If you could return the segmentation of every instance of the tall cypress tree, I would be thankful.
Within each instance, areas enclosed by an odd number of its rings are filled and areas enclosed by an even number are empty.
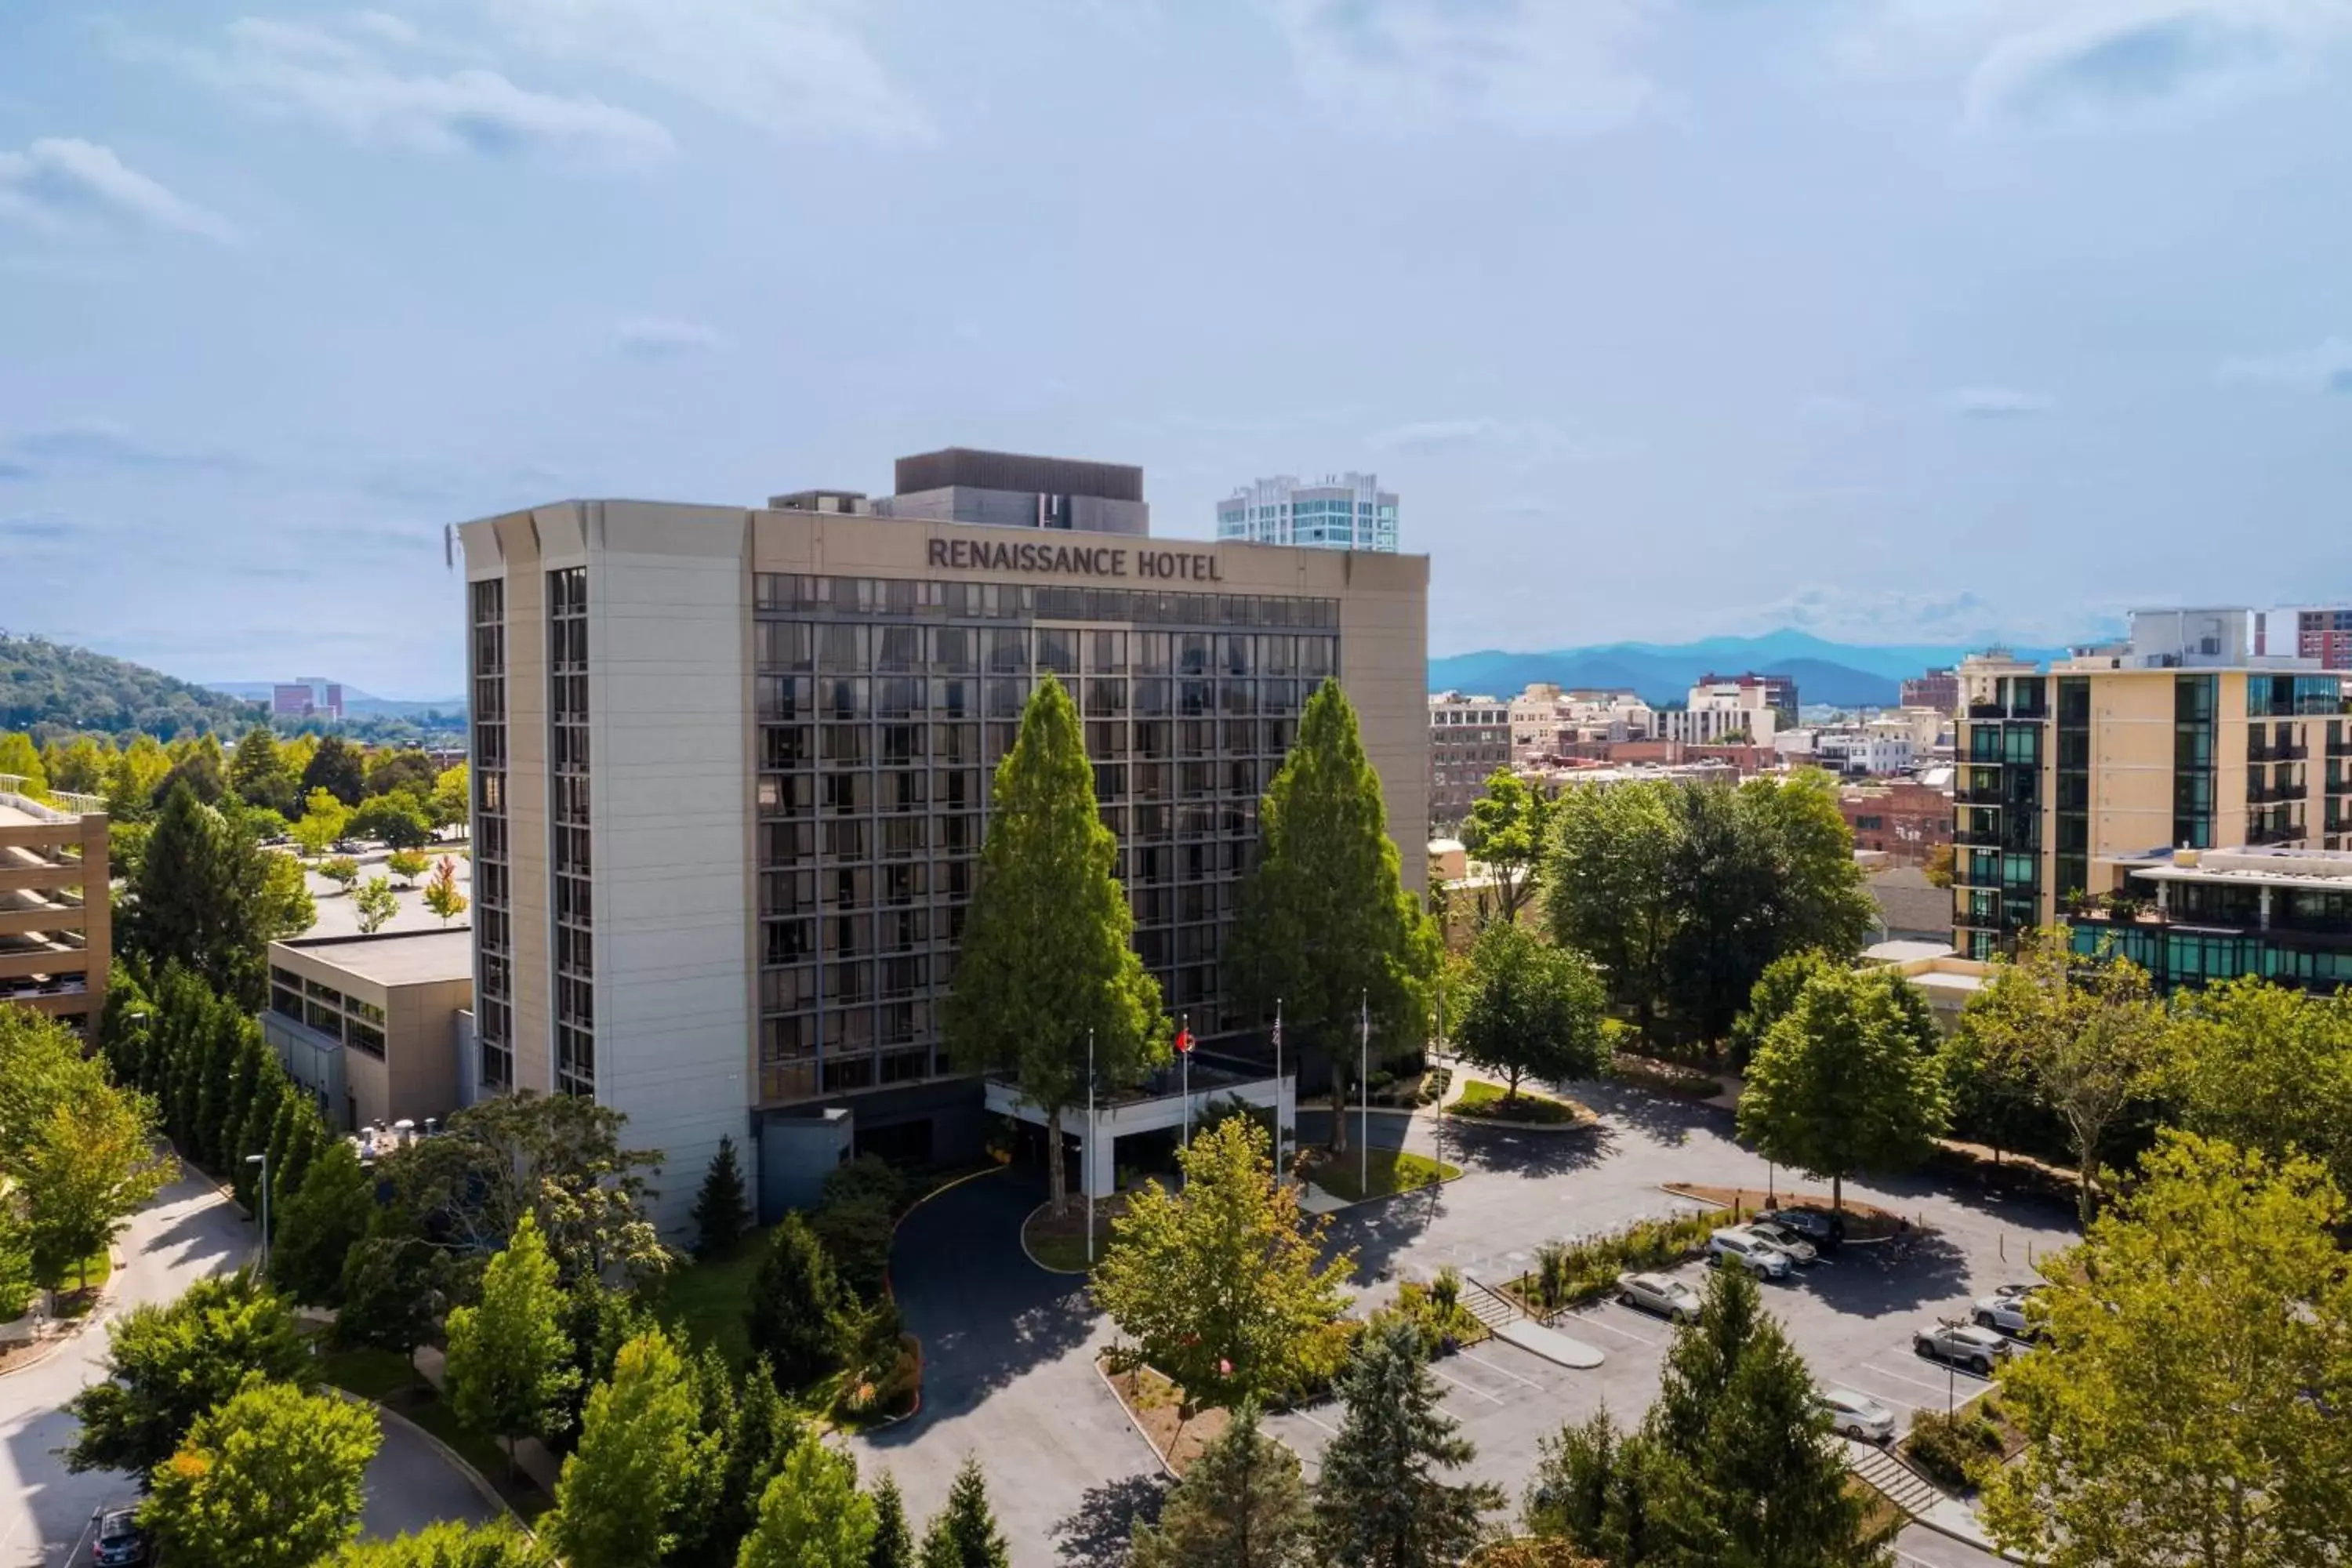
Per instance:
[[[134,874],[129,879],[122,930],[123,947],[157,966],[178,961],[203,977],[212,987],[250,1009],[262,1002],[266,939],[262,925],[268,867],[250,832],[177,784],[169,794]]]
[[[1457,1435],[1458,1423],[1440,1410],[1437,1385],[1422,1361],[1419,1330],[1398,1318],[1367,1328],[1339,1383],[1346,1411],[1339,1431],[1324,1451],[1315,1507],[1317,1543],[1325,1561],[1358,1568],[1440,1568],[1458,1563],[1479,1538],[1481,1511],[1503,1506],[1502,1493],[1489,1485],[1444,1483],[1437,1472],[1465,1465],[1474,1455],[1473,1445]]]
[[[1009,1548],[996,1523],[987,1498],[985,1479],[976,1456],[968,1456],[952,1483],[947,1504],[927,1529],[919,1560],[921,1568],[1010,1568]]]
[[[1369,1000],[1376,1052],[1386,1058],[1422,1048],[1425,1041],[1430,993],[1442,949],[1433,923],[1402,883],[1400,853],[1387,831],[1381,782],[1363,749],[1355,712],[1335,679],[1327,679],[1304,707],[1297,742],[1261,803],[1259,858],[1243,890],[1239,983],[1269,1019],[1279,998],[1286,1028],[1323,1047],[1330,1058],[1335,1107],[1343,1103],[1357,1060],[1359,1008]],[[1334,1115],[1333,1148],[1346,1148],[1346,1118]]]
[[[745,1323],[752,1347],[770,1360],[777,1384],[789,1389],[804,1386],[838,1364],[848,1336],[843,1296],[828,1257],[797,1212],[789,1214],[771,1233],[766,1255],[753,1281]]]
[[[917,1568],[917,1552],[898,1488],[892,1474],[886,1469],[871,1492],[876,1525],[865,1568]]]
[[[741,1173],[731,1136],[722,1136],[698,1196],[693,1214],[698,1232],[698,1251],[707,1257],[725,1253],[741,1237],[751,1220]]]
[[[1105,1084],[1126,1085],[1167,1055],[1159,987],[1132,947],[1132,910],[1116,877],[1117,838],[1100,819],[1076,708],[1051,673],[1043,675],[1025,709],[1017,741],[995,772],[978,879],[943,1022],[950,1055],[960,1067],[1011,1072],[1022,1095],[1047,1117],[1049,1198],[1057,1215],[1067,1205],[1061,1131],[1063,1113],[1085,1101],[1090,1036],[1097,1075]]]

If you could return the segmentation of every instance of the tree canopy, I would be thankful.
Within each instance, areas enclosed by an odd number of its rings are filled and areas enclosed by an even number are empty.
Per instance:
[[[81,1426],[67,1456],[70,1468],[150,1471],[175,1453],[203,1415],[235,1395],[249,1373],[304,1390],[315,1383],[316,1364],[286,1301],[242,1270],[235,1275],[199,1280],[170,1305],[142,1305],[109,1323],[108,1380],[87,1386],[68,1405]]]
[[[1480,934],[1471,951],[1471,987],[1452,1033],[1454,1049],[1469,1061],[1507,1076],[1509,1095],[1516,1095],[1523,1073],[1550,1081],[1598,1077],[1609,1055],[1602,1031],[1607,999],[1601,981],[1583,955],[1550,945],[1536,933],[1515,923],[1496,922]]]
[[[1546,847],[1551,801],[1543,792],[1530,787],[1508,768],[1498,768],[1486,781],[1482,796],[1474,804],[1462,826],[1462,841],[1469,858],[1486,866],[1495,878],[1496,917],[1506,922],[1516,921],[1535,894],[1539,865]]]
[[[1262,1429],[1259,1405],[1251,1399],[1234,1411],[1227,1427],[1194,1458],[1154,1524],[1134,1527],[1129,1568],[1304,1568],[1308,1563],[1312,1519],[1297,1455]]]
[[[140,1511],[141,1521],[156,1533],[167,1561],[189,1568],[310,1568],[355,1535],[362,1501],[362,1477],[382,1441],[374,1411],[366,1406],[265,1381],[256,1373],[228,1400],[197,1418],[184,1446],[152,1473],[151,1494]]]
[[[163,739],[196,732],[233,732],[264,719],[267,710],[261,703],[238,700],[131,662],[38,637],[0,634],[0,728],[58,730],[118,734],[139,731]]]
[[[1343,1409],[1337,1432],[1324,1449],[1314,1505],[1315,1538],[1322,1560],[1358,1568],[1452,1568],[1480,1538],[1482,1512],[1503,1506],[1503,1495],[1492,1486],[1446,1482],[1441,1473],[1467,1464],[1475,1451],[1439,1404],[1437,1384],[1423,1362],[1420,1331],[1401,1317],[1372,1322],[1360,1336],[1338,1385]]]
[[[480,1302],[451,1310],[446,1321],[446,1373],[450,1403],[458,1418],[475,1430],[505,1439],[511,1466],[514,1442],[523,1436],[550,1436],[558,1429],[567,1398],[578,1378],[571,1363],[572,1346],[561,1321],[562,1304],[555,1263],[549,1256],[530,1214],[520,1216],[506,1248],[490,1260],[483,1277]]]

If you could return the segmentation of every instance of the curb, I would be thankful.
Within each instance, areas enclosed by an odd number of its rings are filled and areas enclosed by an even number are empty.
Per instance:
[[[1142,1428],[1134,1412],[1118,1394],[1103,1370],[1101,1357],[1090,1361],[1090,1366],[1108,1394],[1118,1407],[1137,1436],[1143,1441],[1162,1472],[1171,1481],[1181,1483],[1181,1479],[1173,1469],[1168,1458]]]
[[[1336,1214],[1356,1207],[1417,1195],[1456,1181],[1468,1173],[1465,1169],[1456,1167],[1454,1175],[1444,1176],[1412,1188],[1350,1200],[1338,1200],[1337,1194],[1315,1183],[1311,1175],[1299,1178],[1302,1184],[1336,1200],[1337,1207],[1319,1212],[1326,1215]]]
[[[1034,1267],[1050,1275],[1065,1278],[1087,1278],[1090,1271],[1085,1268],[1076,1269],[1056,1268],[1044,1264],[1030,1247],[1026,1234],[1028,1223],[1051,1205],[1049,1199],[1024,1216],[1019,1234],[1019,1239],[1024,1255]]]
[[[1598,1113],[1589,1113],[1586,1118],[1564,1122],[1546,1122],[1485,1117],[1459,1112],[1449,1108],[1441,1114],[1459,1127],[1531,1132],[1541,1134],[1569,1134],[1591,1132],[1601,1125]]]
[[[905,1327],[902,1321],[902,1332],[914,1347],[917,1363],[916,1382],[912,1403],[907,1411],[874,1423],[867,1430],[877,1430],[911,1420],[921,1412],[923,1401],[923,1370],[927,1360],[921,1337]],[[891,1233],[894,1246],[897,1231],[915,1210],[942,1194],[970,1182],[998,1173],[1006,1167],[999,1165],[970,1173],[942,1184],[922,1194],[894,1220]],[[886,1261],[885,1273],[885,1292],[895,1304],[896,1299],[895,1288]]]
[[[476,1490],[494,1510],[505,1513],[526,1535],[536,1539],[521,1517],[486,1477],[445,1442],[407,1417],[376,1401],[332,1384],[321,1384],[328,1393],[351,1404],[374,1409],[381,1418],[396,1424],[420,1437],[470,1482]]]

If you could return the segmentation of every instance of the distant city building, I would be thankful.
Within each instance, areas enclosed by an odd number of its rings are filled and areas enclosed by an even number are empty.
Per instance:
[[[1446,691],[1428,697],[1430,822],[1449,826],[1459,824],[1483,792],[1486,779],[1497,769],[1509,767],[1513,761],[1509,709],[1496,698]]]
[[[1854,837],[1856,850],[1884,852],[1895,865],[1924,866],[1937,847],[1951,845],[1953,835],[1953,795],[1948,784],[1949,768],[1934,771],[1948,776],[1941,785],[1906,778],[1844,786],[1840,791],[1840,810]],[[1948,915],[1940,930],[1948,929]]]
[[[1398,551],[1398,495],[1379,489],[1376,475],[1352,472],[1315,482],[1303,482],[1289,475],[1260,479],[1217,504],[1217,538],[1226,541],[1391,552]]]
[[[1900,683],[1899,702],[1901,707],[1932,709],[1948,716],[1957,711],[1959,700],[1959,681],[1955,668],[1930,668],[1922,676],[1906,679]]]
[[[2079,649],[2044,669],[2000,653],[1972,657],[1958,667],[1965,703],[1958,729],[1955,828],[1955,946],[1977,958],[2011,942],[2021,931],[2052,923],[2076,898],[2130,892],[2126,881],[2155,854],[2225,846],[2352,848],[2352,721],[2344,716],[2342,679],[2312,660],[2254,654],[2248,610],[2225,608],[2134,612],[2126,642]]]
[[[1728,678],[1708,675],[1691,688],[1685,708],[1657,712],[1654,734],[1661,739],[1700,744],[1740,742],[1769,748],[1779,730],[1796,727],[1796,689],[1790,678],[1748,674]]]
[[[341,686],[319,678],[300,678],[296,682],[273,684],[271,704],[272,716],[301,719],[314,717],[338,721],[345,717]]]
[[[1584,744],[1648,739],[1654,732],[1655,714],[1632,689],[1563,689],[1554,683],[1531,684],[1508,704],[1514,761],[1526,762],[1567,755]]]
[[[2284,607],[2265,612],[2258,618],[2255,635],[2255,654],[2302,658],[2315,660],[2324,668],[2352,671],[2352,605]]]
[[[104,1005],[110,973],[109,819],[101,810],[78,810],[84,797],[54,797],[76,803],[64,806],[35,801],[21,793],[25,779],[0,774],[0,1006],[16,1005],[63,1020],[89,1033]]]

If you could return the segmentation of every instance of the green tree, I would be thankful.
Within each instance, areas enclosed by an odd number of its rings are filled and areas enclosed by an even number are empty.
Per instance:
[[[400,879],[402,886],[414,887],[418,878],[424,875],[432,862],[425,855],[412,849],[400,849],[387,856],[386,866],[390,874]]]
[[[288,767],[275,735],[267,726],[256,725],[245,731],[236,746],[228,768],[228,786],[249,805],[269,808],[290,819],[300,811],[299,781],[294,771]]]
[[[1275,1392],[1289,1382],[1300,1344],[1343,1312],[1349,1300],[1341,1289],[1353,1269],[1353,1251],[1322,1260],[1329,1219],[1303,1220],[1297,1187],[1275,1180],[1267,1132],[1250,1117],[1225,1118],[1177,1152],[1184,1181],[1175,1193],[1150,1183],[1134,1192],[1093,1275],[1092,1294],[1142,1360],[1174,1379],[1192,1403],[1216,1405]]]
[[[560,1316],[563,1304],[555,1265],[530,1213],[523,1215],[506,1248],[490,1261],[483,1278],[479,1305],[457,1308],[446,1318],[446,1377],[453,1410],[466,1426],[502,1440],[512,1472],[515,1444],[525,1436],[549,1437],[576,1380]]]
[[[1502,1493],[1487,1484],[1448,1484],[1439,1473],[1469,1463],[1475,1450],[1440,1407],[1437,1385],[1423,1362],[1419,1330],[1401,1317],[1371,1324],[1360,1337],[1338,1385],[1344,1410],[1338,1431],[1323,1452],[1314,1508],[1316,1542],[1323,1561],[1370,1568],[1441,1568],[1459,1563],[1479,1538],[1481,1511],[1503,1506]]]
[[[64,1024],[26,1008],[0,1006],[0,1172],[14,1174],[23,1172],[49,1134],[53,1115],[59,1110],[111,1090],[104,1068],[98,1060],[85,1055],[79,1039]]]
[[[1661,783],[1636,781],[1602,787],[1583,786],[1566,788],[1552,806],[1550,847],[1544,864],[1545,911],[1557,945],[1589,954],[1607,978],[1612,1002],[1634,1011],[1643,1038],[1650,1038],[1666,990],[1667,957],[1675,925],[1668,891],[1680,831],[1670,786]]]
[[[272,851],[266,856],[266,868],[258,922],[267,940],[283,941],[303,933],[317,922],[316,903],[308,888],[303,865],[294,855]]]
[[[732,1443],[719,1486],[719,1516],[713,1532],[714,1556],[706,1561],[730,1562],[739,1544],[756,1524],[759,1506],[769,1485],[804,1435],[805,1422],[779,1392],[777,1377],[766,1357],[754,1355],[740,1384]]]
[[[1807,984],[1817,975],[1844,967],[1816,949],[1783,954],[1768,964],[1750,991],[1748,1002],[1732,1025],[1730,1037],[1732,1065],[1744,1069],[1773,1026],[1794,1007]]]
[[[706,1173],[693,1212],[698,1236],[698,1250],[706,1257],[729,1252],[748,1230],[751,1217],[732,1138],[723,1135]]]
[[[2047,1346],[2011,1362],[2000,1375],[2003,1405],[2028,1435],[2021,1458],[1990,1476],[1983,1494],[1986,1523],[2002,1546],[2058,1568],[2158,1568],[2184,1563],[2256,1568],[2337,1562],[2347,1537],[2346,1499],[2352,1498],[2352,1425],[2344,1415],[2352,1389],[2352,1260],[2333,1237],[2347,1218],[2345,1200],[2316,1162],[2296,1156],[2283,1163],[2188,1134],[2166,1133],[2142,1163],[2139,1184],[2093,1221],[2080,1247],[2042,1263]]]
[[[1258,863],[1243,885],[1240,930],[1227,950],[1247,955],[1234,980],[1268,1019],[1280,1001],[1287,1032],[1325,1050],[1330,1063],[1334,1110],[1344,1105],[1359,1058],[1359,1015],[1367,999],[1381,1059],[1423,1048],[1442,942],[1434,924],[1402,883],[1400,853],[1388,834],[1379,777],[1364,752],[1355,712],[1335,679],[1327,679],[1306,703],[1296,742],[1260,804]],[[1334,1113],[1332,1149],[1345,1150],[1347,1117]]]
[[[917,1568],[917,1550],[905,1511],[902,1497],[893,1475],[886,1469],[870,1494],[875,1518],[875,1529],[863,1568]]]
[[[184,784],[205,805],[230,805],[224,757],[215,738],[206,735],[181,753],[150,793],[151,804],[160,809],[172,791]]]
[[[155,1533],[168,1561],[185,1568],[310,1568],[354,1536],[363,1499],[362,1477],[382,1441],[374,1411],[256,1376],[225,1404],[197,1418],[184,1447],[155,1470],[140,1521]]]
[[[2183,1129],[2262,1152],[2277,1162],[2295,1150],[2324,1162],[2339,1191],[2352,1192],[2352,995],[2315,996],[2251,976],[2179,994],[2174,1002],[2174,1026],[2161,1059],[2160,1084]]]
[[[368,879],[358,887],[353,895],[360,931],[364,934],[373,934],[398,914],[401,907],[397,895],[387,878],[380,876]]]
[[[468,906],[468,899],[456,885],[456,860],[446,854],[438,859],[425,886],[424,901],[429,910],[441,919],[445,926],[457,916],[465,912]]]
[[[352,856],[336,856],[322,861],[317,868],[320,875],[336,883],[348,893],[359,879],[361,868],[358,860]]]
[[[165,802],[135,875],[126,884],[121,928],[122,947],[157,968],[176,961],[201,975],[214,989],[252,1009],[262,1001],[268,869],[266,856],[243,830],[188,790],[175,789]]]
[[[437,773],[427,801],[427,808],[436,826],[454,826],[465,825],[470,817],[470,785],[468,765],[461,762]]]
[[[433,1332],[447,1297],[454,1266],[446,1254],[417,1236],[401,1233],[379,1223],[345,1258],[339,1283],[340,1306],[334,1331],[335,1343],[345,1348],[373,1348],[391,1351],[407,1362]]]
[[[109,1323],[108,1380],[87,1386],[68,1406],[81,1425],[67,1458],[72,1470],[113,1469],[144,1473],[163,1463],[182,1446],[199,1416],[236,1394],[248,1373],[305,1390],[316,1383],[314,1361],[285,1301],[244,1271],[199,1281],[169,1306],[142,1305]]]
[[[1200,1452],[1168,1499],[1157,1525],[1136,1525],[1129,1562],[1132,1568],[1302,1568],[1308,1562],[1312,1517],[1297,1454],[1262,1430],[1258,1404],[1251,1399],[1235,1410],[1228,1427]]]
[[[340,1303],[344,1268],[351,1254],[365,1239],[377,1208],[374,1183],[347,1140],[336,1139],[310,1163],[299,1186],[277,1197],[274,1206],[276,1237],[271,1258],[272,1275],[279,1289],[297,1300],[330,1306]]]
[[[736,1561],[739,1568],[866,1568],[877,1529],[874,1500],[857,1490],[855,1462],[812,1434],[803,1436],[761,1498],[757,1524],[742,1544]]]
[[[1666,879],[1671,934],[1667,940],[1665,1000],[1678,1035],[1711,1042],[1724,1037],[1763,971],[1778,952],[1784,889],[1775,836],[1759,795],[1719,784],[1691,780],[1671,785],[1669,797],[1677,824]]]
[[[1051,673],[1042,676],[1027,705],[1014,745],[996,768],[977,880],[941,1025],[950,1056],[961,1067],[1011,1073],[1022,1097],[1045,1114],[1049,1202],[1057,1215],[1067,1208],[1061,1118],[1087,1097],[1090,1037],[1096,1073],[1108,1086],[1129,1085],[1166,1055],[1158,985],[1132,948],[1132,910],[1116,878],[1117,838],[1101,819],[1076,708]]]
[[[553,1568],[554,1560],[547,1551],[509,1521],[503,1520],[486,1527],[453,1521],[433,1524],[421,1531],[384,1541],[354,1542],[331,1559],[331,1568]]]
[[[688,1483],[698,1412],[684,1363],[666,1334],[656,1328],[621,1346],[610,1379],[589,1394],[578,1449],[563,1461],[548,1533],[571,1568],[656,1568],[671,1542],[668,1525],[674,1503]]]
[[[1939,843],[1930,848],[1924,868],[1924,876],[1931,886],[1940,889],[1948,889],[1953,885],[1955,867],[1955,850],[1951,843]]]
[[[35,1275],[33,1237],[30,1226],[11,1205],[0,1204],[0,1321],[11,1321],[26,1311],[37,1289]]]
[[[1494,878],[1497,916],[1506,923],[1516,921],[1531,900],[1538,882],[1538,866],[1545,853],[1550,802],[1541,791],[1531,788],[1508,768],[1498,768],[1487,779],[1481,798],[1474,803],[1462,828],[1462,840],[1469,857],[1486,866]]]
[[[41,759],[47,776],[47,789],[93,795],[104,794],[111,761],[110,751],[86,734],[68,741],[52,739],[42,747]]]
[[[1810,979],[1792,1008],[1769,1032],[1748,1068],[1738,1107],[1738,1133],[1774,1161],[1832,1181],[1833,1206],[1842,1207],[1843,1179],[1857,1172],[1903,1170],[1923,1159],[1946,1124],[1947,1113],[1934,1026],[1904,1004],[1898,990],[1909,983],[1887,972],[1857,973],[1831,970]]]
[[[321,788],[313,788],[305,796],[302,813],[289,830],[304,855],[314,858],[326,853],[330,847],[343,836],[351,812],[331,792]]]
[[[431,795],[439,775],[426,752],[414,748],[382,750],[366,758],[365,786],[368,795],[382,796],[404,794],[423,801]]]
[[[1858,954],[1872,927],[1876,910],[1862,868],[1853,858],[1853,836],[1840,809],[1837,783],[1825,770],[1809,768],[1746,781],[1738,791],[1744,806],[1759,820],[1772,856],[1780,893],[1774,903],[1775,936],[1773,954],[1815,949],[1843,958]]]
[[[18,775],[25,790],[35,795],[45,795],[50,786],[43,759],[30,735],[21,731],[0,731],[0,775]]]
[[[1507,1098],[1515,1098],[1523,1073],[1547,1080],[1594,1078],[1603,1070],[1608,1054],[1601,1026],[1606,1006],[1605,990],[1591,964],[1579,953],[1554,947],[1534,932],[1514,923],[1496,922],[1481,933],[1471,951],[1472,986],[1452,1031],[1454,1049],[1471,1062],[1507,1076]]]
[[[920,1555],[920,1568],[1010,1568],[1009,1548],[997,1526],[987,1498],[985,1479],[976,1456],[967,1456],[952,1482],[947,1504],[927,1527]]]
[[[2167,1018],[2144,970],[2122,958],[2073,954],[2063,928],[2023,938],[2013,957],[1996,960],[1991,978],[1968,1004],[1963,1019],[1991,1069],[2011,1071],[2032,1083],[2037,1096],[2065,1125],[2078,1168],[2078,1214],[2086,1226],[2094,1212],[2096,1172],[2110,1138],[2132,1104],[2154,1087],[2167,1033]]]
[[[58,1279],[68,1267],[75,1271],[77,1287],[87,1287],[87,1259],[108,1249],[130,1216],[148,1203],[165,1184],[170,1169],[156,1154],[152,1107],[143,1097],[103,1084],[53,1108],[18,1175],[36,1265],[46,1279]]]
[[[769,1233],[767,1249],[752,1285],[745,1325],[753,1349],[768,1357],[781,1387],[803,1387],[839,1364],[846,1343],[845,1308],[831,1261],[802,1216],[791,1212]]]
[[[306,796],[314,790],[324,790],[347,808],[357,808],[365,795],[364,764],[361,752],[337,735],[323,736],[301,772],[300,787]]]
[[[345,828],[352,837],[380,841],[396,850],[415,849],[431,841],[431,821],[410,795],[378,795],[364,802],[350,817]]]

